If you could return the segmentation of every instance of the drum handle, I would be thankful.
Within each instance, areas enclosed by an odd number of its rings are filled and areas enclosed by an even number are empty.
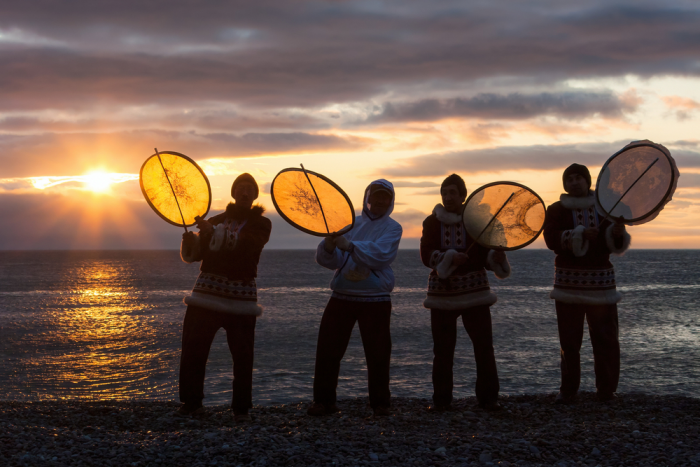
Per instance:
[[[466,255],[472,247],[476,244],[478,240],[484,233],[487,229],[500,213],[506,205],[513,197],[515,193],[516,192],[513,192],[496,213],[473,242],[465,252]]]
[[[186,233],[188,233],[187,227],[178,200],[173,187],[166,171],[158,150],[154,148],[157,156],[170,187],[174,197],[183,222],[183,225]]]
[[[651,168],[659,159],[658,156],[647,168],[635,181],[623,194],[611,209],[608,211],[610,216],[612,216],[612,212],[616,207],[622,200],[624,197],[635,185]]]
[[[327,232],[328,233],[330,234],[329,228],[327,223],[324,211],[321,204],[320,200],[312,183],[303,165],[304,164],[300,164],[304,174],[306,177],[312,189],[320,208],[320,210],[322,214],[324,222]]]

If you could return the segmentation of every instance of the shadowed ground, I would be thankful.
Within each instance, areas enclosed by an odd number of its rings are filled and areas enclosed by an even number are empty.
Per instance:
[[[501,398],[504,409],[496,413],[485,413],[476,407],[474,398],[456,400],[454,411],[436,414],[427,411],[428,399],[395,398],[392,417],[373,419],[365,397],[339,401],[340,413],[319,419],[305,416],[305,403],[253,408],[251,423],[236,425],[227,406],[209,407],[207,417],[184,419],[172,416],[178,404],[171,402],[120,401],[84,402],[68,401],[0,402],[0,464],[12,466],[35,465],[88,465],[139,466],[172,465],[192,466],[217,465],[399,465],[661,465],[700,466],[700,399],[684,397],[622,394],[616,402],[603,404],[595,402],[593,393],[584,393],[576,406],[553,406],[554,395],[521,395]]]

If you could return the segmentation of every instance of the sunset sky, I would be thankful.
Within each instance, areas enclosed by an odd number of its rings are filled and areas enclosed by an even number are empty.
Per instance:
[[[162,221],[146,204],[138,186],[138,169],[154,149],[182,152],[197,161],[210,178],[213,192],[212,214],[228,204],[231,182],[242,171],[255,175],[274,227],[269,248],[313,247],[319,240],[288,227],[274,211],[268,186],[280,169],[300,166],[326,175],[344,188],[358,208],[364,188],[374,178],[388,178],[397,188],[395,217],[404,227],[403,247],[417,248],[421,222],[439,200],[439,183],[453,171],[463,176],[470,192],[489,181],[512,180],[531,186],[549,204],[559,199],[562,170],[574,161],[588,165],[594,178],[607,158],[632,140],[649,139],[668,147],[682,172],[675,198],[654,222],[630,228],[635,248],[700,248],[700,3],[696,1],[366,1],[171,1],[165,2],[78,0],[61,2],[40,0],[29,2],[3,2],[0,11],[0,249],[178,248],[181,230]],[[531,247],[544,248],[542,238]]]

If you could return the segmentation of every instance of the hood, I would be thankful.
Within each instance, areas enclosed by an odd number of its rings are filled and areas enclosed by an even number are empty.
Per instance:
[[[381,218],[385,218],[389,217],[392,213],[394,208],[395,200],[395,192],[392,183],[384,179],[379,179],[371,182],[367,187],[364,194],[362,216],[364,218],[371,221],[377,220]],[[392,199],[390,205],[385,214],[379,217],[375,217],[371,214],[369,209],[370,207],[369,203],[370,187],[374,184],[379,184],[383,186],[389,190],[392,195]]]

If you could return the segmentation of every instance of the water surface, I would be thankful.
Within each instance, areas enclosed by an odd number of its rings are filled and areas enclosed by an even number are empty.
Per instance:
[[[183,263],[175,251],[13,252],[0,252],[0,399],[20,400],[41,398],[176,399],[181,331],[185,308],[181,298],[192,289],[199,267]],[[700,333],[699,304],[700,250],[634,250],[615,260],[619,286],[625,297],[619,306],[622,371],[619,391],[700,396]],[[259,298],[266,312],[257,322],[253,403],[270,404],[311,399],[316,339],[322,311],[329,297],[328,284],[333,273],[314,264],[313,251],[299,250],[264,250],[260,265]],[[546,250],[525,250],[508,253],[514,274],[503,282],[488,274],[499,301],[492,309],[495,347],[502,394],[555,392],[559,384],[559,350],[553,301],[548,298],[553,272],[553,254]],[[428,273],[415,250],[401,250],[394,266],[398,284],[393,295],[391,391],[396,396],[431,397],[432,342],[428,311],[422,307]],[[231,396],[232,363],[222,329],[212,345],[205,386],[206,404],[227,404]],[[338,397],[366,395],[366,368],[357,326],[341,368]],[[464,329],[459,327],[455,364],[455,397],[472,396],[475,374],[472,347]],[[590,342],[586,335],[582,351],[582,390],[595,390]]]

